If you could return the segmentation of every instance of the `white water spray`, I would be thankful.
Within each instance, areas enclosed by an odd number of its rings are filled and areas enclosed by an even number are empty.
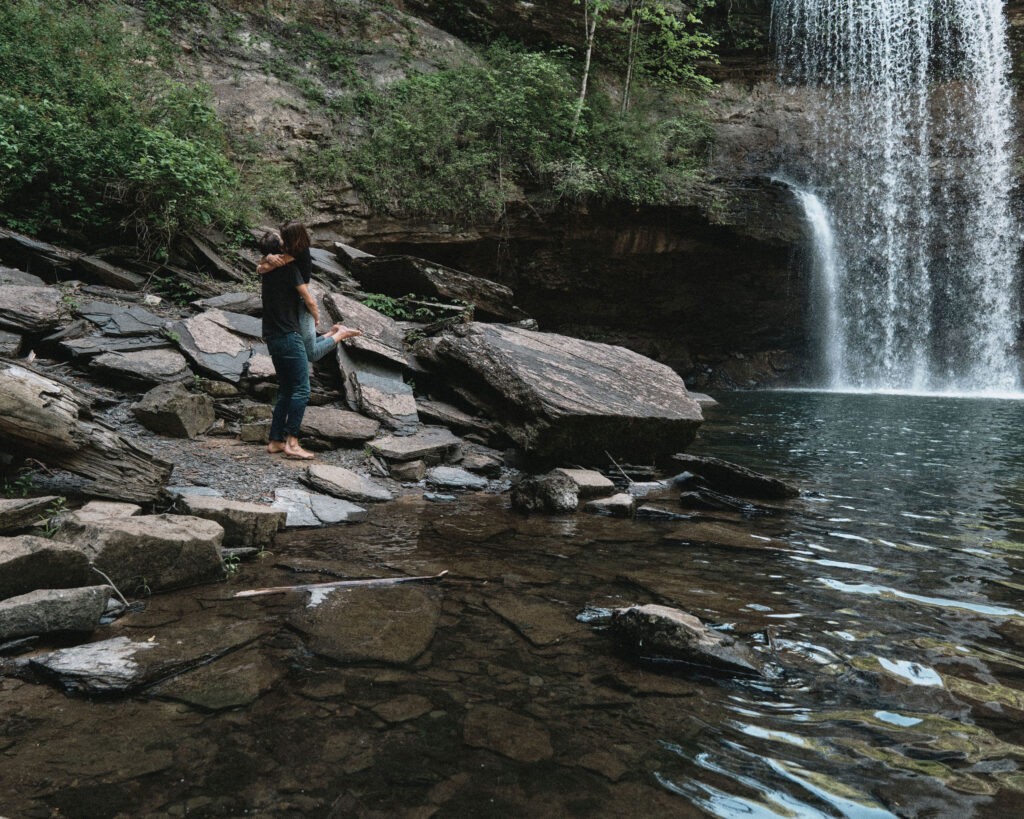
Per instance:
[[[1019,321],[1016,262],[1021,232],[1010,210],[1012,117],[1004,18],[999,0],[775,0],[773,24],[786,82],[809,92],[818,133],[806,184],[820,195],[818,204],[800,195],[814,233],[823,304],[835,314],[824,317],[823,356],[830,386],[851,389],[1005,393],[1020,390],[1020,366],[1014,349]],[[834,234],[823,231],[830,213]]]

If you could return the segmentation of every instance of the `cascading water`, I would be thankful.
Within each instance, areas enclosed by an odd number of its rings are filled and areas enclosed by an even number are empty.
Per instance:
[[[794,91],[808,95],[817,133],[809,161],[802,169],[788,169],[819,194],[820,216],[805,192],[802,199],[809,221],[834,225],[834,247],[817,248],[819,270],[831,270],[831,283],[822,285],[824,304],[834,310],[823,353],[828,386],[855,389],[1005,393],[1020,390],[1020,366],[1015,348],[1019,321],[1016,263],[1020,244],[1019,227],[1010,209],[1012,116],[1004,17],[1000,0],[774,0],[773,25],[784,78]],[[815,228],[816,242],[827,235]]]

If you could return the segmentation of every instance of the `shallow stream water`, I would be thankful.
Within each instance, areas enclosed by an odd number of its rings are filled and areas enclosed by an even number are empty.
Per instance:
[[[258,638],[212,664],[125,700],[71,698],[46,685],[0,677],[0,816],[427,816],[1014,817],[1024,813],[1024,402],[818,393],[728,394],[710,416],[692,451],[726,458],[792,480],[805,496],[760,516],[703,512],[693,521],[626,521],[588,516],[526,517],[508,511],[508,496],[469,495],[448,506],[410,498],[376,507],[365,525],[281,535],[272,553],[221,584],[147,598],[147,609],[104,627],[94,638],[170,639],[258,623]],[[452,574],[431,592],[442,597],[440,620],[428,650],[410,666],[338,665],[315,655],[286,620],[310,602],[307,593],[232,600],[238,589],[355,577],[432,574],[444,568]],[[618,650],[605,628],[609,608],[648,601],[677,606],[755,646],[769,666],[766,679],[715,677],[691,667],[627,656]],[[676,491],[648,501],[680,513]]]

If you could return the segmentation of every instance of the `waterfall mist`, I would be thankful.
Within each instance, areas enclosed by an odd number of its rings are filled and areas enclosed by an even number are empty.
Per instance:
[[[834,234],[829,255],[832,325],[822,342],[828,386],[853,389],[1005,393],[1020,391],[1020,367],[1016,348],[1019,317],[1017,262],[1021,233],[1010,207],[1013,128],[1005,24],[1000,0],[774,0],[773,27],[784,82],[808,92],[817,133],[802,187],[815,190]],[[807,200],[802,200],[812,226],[815,220]]]

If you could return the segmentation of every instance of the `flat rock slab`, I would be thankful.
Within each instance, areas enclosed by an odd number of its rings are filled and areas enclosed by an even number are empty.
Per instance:
[[[45,282],[39,277],[11,267],[0,265],[0,285],[15,285],[41,287],[45,287]]]
[[[60,650],[35,657],[30,661],[31,667],[46,677],[54,680],[67,691],[88,694],[115,694],[131,692],[190,668],[197,667],[256,640],[268,630],[265,624],[248,621],[219,619],[214,623],[161,630],[154,641],[135,641],[123,636]]]
[[[672,458],[689,472],[698,476],[713,490],[743,497],[763,499],[791,499],[799,496],[799,491],[796,487],[781,480],[717,458],[678,453]]]
[[[303,480],[316,490],[329,495],[358,503],[375,502],[385,502],[393,499],[392,493],[384,487],[369,479],[351,470],[345,468],[321,464],[315,464],[308,467]]]
[[[682,523],[670,533],[665,535],[664,539],[705,545],[761,551],[768,549],[786,551],[793,551],[784,541],[770,537],[758,535],[750,531],[749,527],[721,522],[695,520],[689,523]]]
[[[209,430],[216,420],[213,401],[207,394],[191,392],[179,383],[160,385],[147,392],[140,401],[132,405],[132,412],[142,425],[150,430],[170,437],[191,439]]]
[[[761,664],[753,652],[729,636],[708,628],[696,617],[678,609],[652,604],[614,610],[611,627],[613,632],[628,648],[645,656],[660,656],[683,660],[702,666],[709,666],[723,670],[761,675]]]
[[[29,535],[18,537],[0,537],[0,599],[22,595],[35,590],[93,585],[100,577],[90,569],[88,555],[76,545]]]
[[[457,432],[478,432],[486,434],[494,430],[489,420],[471,415],[447,403],[431,399],[417,398],[416,403],[417,412],[427,422],[447,427]]]
[[[580,499],[586,499],[611,495],[617,492],[615,484],[608,478],[596,470],[572,469],[560,468],[555,471],[565,475],[576,484]]]
[[[96,628],[110,598],[113,594],[113,589],[106,585],[85,587],[36,590],[19,596],[0,601],[0,642],[25,637],[67,632],[91,632]]]
[[[499,478],[502,473],[504,464],[502,460],[496,457],[480,453],[470,452],[464,454],[463,459],[459,462],[461,467],[471,472],[477,472],[489,478]]]
[[[193,375],[185,358],[178,352],[170,348],[162,348],[125,352],[113,352],[105,353],[94,358],[90,365],[94,369],[120,379],[152,384],[179,382],[193,379]]]
[[[36,272],[51,275],[56,275],[62,280],[69,279],[75,262],[81,254],[46,243],[8,229],[0,228],[0,261],[30,273]]]
[[[249,547],[262,548],[270,545],[279,530],[284,528],[287,512],[265,505],[194,494],[184,494],[177,503],[187,515],[214,521],[224,528],[223,546],[232,547]]]
[[[419,423],[412,387],[403,380],[403,369],[390,362],[350,353],[343,344],[337,347],[336,356],[345,387],[346,397],[350,405],[363,414],[379,421],[391,429],[402,432],[413,432]]]
[[[231,292],[216,296],[191,302],[192,306],[202,311],[213,310],[218,310],[253,316],[262,316],[262,300],[259,294],[251,292]]]
[[[124,594],[133,594],[142,587],[157,590],[199,583],[223,576],[223,564],[219,553],[225,531],[218,523],[196,517],[164,514],[117,518],[85,523],[69,523],[57,532],[56,538],[78,545]]]
[[[360,443],[371,439],[379,432],[380,423],[351,411],[328,407],[306,407],[300,432],[304,435],[309,435],[325,441],[329,444],[339,445],[349,443]]]
[[[176,349],[169,343],[167,337],[157,336],[139,336],[113,337],[102,335],[93,335],[70,339],[65,339],[59,342],[60,349],[73,358],[90,358],[107,353],[127,353],[151,350],[165,350],[177,353]]]
[[[90,501],[82,507],[66,516],[66,519],[78,524],[84,524],[92,522],[100,522],[111,519],[134,517],[142,512],[141,506],[134,504],[109,501]]]
[[[553,603],[536,598],[513,595],[485,599],[485,605],[534,646],[543,647],[559,643],[572,636],[584,635],[587,629],[562,607]]]
[[[484,748],[520,762],[529,763],[550,759],[553,754],[549,732],[539,722],[531,718],[496,706],[482,705],[472,708],[467,714],[463,728],[463,740],[468,746]]]
[[[167,320],[135,305],[128,306],[107,302],[93,301],[82,304],[78,310],[80,315],[99,327],[105,335],[122,336],[134,336],[159,334]]]
[[[372,711],[381,719],[391,724],[399,723],[419,718],[434,709],[432,702],[422,695],[408,694],[402,695],[372,707]]]
[[[314,653],[342,663],[377,662],[400,665],[411,663],[427,649],[434,636],[441,610],[441,594],[435,589],[403,586],[340,589],[313,596],[307,605],[295,611],[289,618],[289,624],[305,636],[307,644]]]
[[[424,427],[414,434],[406,436],[388,436],[371,442],[370,447],[388,461],[406,461],[421,460],[428,464],[437,464],[457,459],[461,454],[462,440],[446,429],[438,427]]]
[[[213,662],[196,668],[150,687],[146,692],[147,696],[183,702],[187,704],[206,711],[217,711],[248,706],[273,689],[276,684],[284,675],[284,671],[276,665],[257,647],[248,647],[232,653]]]
[[[87,255],[82,255],[76,261],[77,268],[88,277],[111,287],[127,291],[139,291],[147,284],[147,278],[112,264],[101,258]]]
[[[588,513],[614,517],[632,517],[636,508],[636,500],[634,496],[628,493],[619,493],[608,497],[592,499],[585,504],[584,509]]]
[[[26,498],[0,499],[0,534],[5,534],[27,528],[48,517],[47,509],[56,500],[56,496],[42,496],[44,497]]]
[[[363,353],[383,359],[401,368],[416,370],[421,369],[406,350],[403,332],[397,322],[354,299],[335,293],[324,296],[324,304],[334,321],[341,323],[351,328],[360,330],[364,335],[343,341],[339,347],[349,351],[353,354]]]
[[[460,467],[444,466],[439,466],[429,469],[426,475],[427,484],[438,488],[447,489],[482,490],[487,488],[488,482],[486,478],[477,476]]]
[[[65,313],[61,291],[54,287],[38,287],[22,285],[0,285],[0,329],[39,334],[48,333],[58,328],[64,319]]]
[[[275,500],[271,507],[286,513],[285,528],[312,527],[345,523],[359,523],[366,519],[366,510],[348,501],[299,489],[281,488],[275,490]]]
[[[266,349],[260,340],[261,331],[259,321],[250,316],[218,310],[210,310],[175,324],[172,331],[177,337],[179,346],[199,370],[236,385],[241,380],[248,361],[256,353],[266,354]]]
[[[701,408],[688,394],[681,378],[670,368],[624,348],[508,326],[471,323],[418,343],[415,350],[451,381],[475,393],[477,405],[485,406],[506,433],[528,453],[583,464],[606,461],[605,451],[613,451],[632,460],[653,460],[678,451],[692,441],[702,420]]]
[[[477,315],[486,320],[515,322],[526,319],[527,315],[513,304],[513,291],[504,285],[451,268],[415,257],[402,255],[384,256],[352,259],[349,263],[354,275],[366,291],[384,293],[393,297],[400,297],[410,293],[452,300],[460,300],[473,305]]]

